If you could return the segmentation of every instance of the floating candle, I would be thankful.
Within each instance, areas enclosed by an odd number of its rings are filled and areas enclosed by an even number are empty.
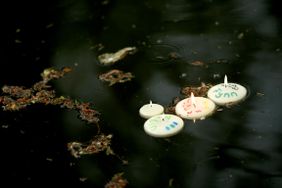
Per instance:
[[[183,118],[187,119],[191,119],[195,121],[197,119],[203,119],[211,114],[212,114],[215,109],[215,103],[210,100],[206,98],[202,97],[194,97],[193,93],[191,93],[191,97],[182,100],[176,105],[175,110],[176,114]]]
[[[154,116],[162,114],[164,111],[163,105],[162,107],[161,105],[152,103],[152,101],[150,101],[150,103],[145,105],[140,108],[139,113],[141,117],[148,119]]]
[[[184,123],[182,119],[180,117],[170,114],[163,114],[155,116],[154,116],[147,120],[144,124],[144,131],[149,135],[155,137],[169,137],[175,135],[180,132],[183,128],[184,127]]]
[[[223,83],[216,85],[209,89],[207,96],[212,100],[218,105],[223,105],[235,103],[239,102],[245,98],[247,93],[247,92],[246,88],[236,83],[228,83],[226,74],[224,78],[224,83]]]

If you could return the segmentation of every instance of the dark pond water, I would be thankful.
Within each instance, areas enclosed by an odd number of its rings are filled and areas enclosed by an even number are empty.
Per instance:
[[[46,185],[54,186],[59,184],[82,187],[103,187],[115,173],[123,172],[129,183],[128,187],[165,187],[194,188],[221,187],[282,187],[282,127],[281,123],[282,89],[282,26],[282,18],[279,1],[269,0],[231,0],[227,1],[213,0],[190,1],[178,0],[131,1],[127,0],[81,1],[33,2],[32,4],[11,1],[7,7],[7,25],[2,26],[9,31],[5,37],[5,57],[1,63],[0,85],[22,85],[28,87],[40,80],[40,73],[47,67],[73,67],[74,71],[63,78],[52,83],[59,94],[93,103],[96,110],[101,113],[100,124],[102,132],[114,135],[112,148],[120,158],[102,153],[86,156],[79,159],[73,158],[67,150],[66,143],[73,141],[86,141],[92,138],[97,132],[96,128],[79,120],[76,113],[56,107],[35,105],[18,112],[0,112],[1,168],[1,183],[16,183],[39,186]],[[228,75],[230,81],[242,84],[248,88],[248,98],[243,102],[231,108],[226,108],[203,121],[185,121],[185,128],[181,133],[168,139],[158,139],[147,136],[143,130],[144,120],[138,114],[139,108],[150,100],[166,106],[177,96],[181,96],[180,89],[185,86],[199,86],[201,82],[215,84],[222,82],[224,74]],[[138,47],[138,52],[111,67],[100,66],[96,57],[102,53],[115,51],[128,46]],[[113,68],[133,73],[136,77],[130,82],[110,86],[99,80],[97,76]],[[204,66],[190,65],[195,61],[203,61]],[[121,159],[129,161],[127,165],[123,165]],[[103,49],[99,51],[101,44]]]

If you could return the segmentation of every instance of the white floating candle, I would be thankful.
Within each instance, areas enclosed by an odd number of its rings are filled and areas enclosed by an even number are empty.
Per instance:
[[[147,120],[144,124],[144,131],[149,135],[155,137],[169,137],[175,135],[180,132],[183,128],[184,127],[184,123],[182,119],[180,117],[170,114],[163,114],[155,116],[154,116]]]
[[[247,92],[246,88],[238,84],[234,83],[228,83],[226,74],[224,78],[224,83],[223,83],[216,85],[209,89],[207,96],[212,100],[218,105],[225,105],[231,103],[235,103],[239,102],[245,98],[247,93]]]
[[[191,97],[182,100],[176,105],[175,110],[176,114],[183,118],[187,119],[191,119],[195,121],[197,119],[203,119],[211,114],[212,114],[215,109],[215,103],[210,100],[206,98],[202,97],[194,97],[193,93],[191,93]]]
[[[151,103],[153,102],[151,100],[150,103],[151,104],[147,104],[141,107],[139,111],[140,116],[144,118],[148,119],[154,116],[162,114],[164,111],[164,107],[158,104]]]

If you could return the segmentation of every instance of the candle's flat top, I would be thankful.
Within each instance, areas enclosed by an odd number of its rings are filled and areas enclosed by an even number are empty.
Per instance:
[[[152,103],[151,104],[147,104],[141,107],[139,111],[140,116],[147,119],[152,117],[156,115],[162,114],[164,111],[164,107],[158,104]]]
[[[183,118],[188,119],[202,119],[211,114],[212,114],[215,109],[215,103],[210,100],[206,98],[202,97],[195,97],[195,102],[193,103],[191,99],[192,98],[188,98],[184,99],[177,104],[175,108],[176,114]]]
[[[144,124],[144,131],[149,135],[155,137],[168,137],[172,136],[176,134],[182,130],[184,126],[184,124],[183,120],[179,117],[175,115],[169,114],[161,114],[163,115],[158,115],[151,118],[147,120]]]
[[[246,97],[247,93],[247,92],[246,88],[240,85],[235,83],[232,83],[224,84],[223,83],[221,84],[216,85],[209,89],[207,96],[212,100],[218,105],[225,105],[229,103],[236,103],[242,100]]]

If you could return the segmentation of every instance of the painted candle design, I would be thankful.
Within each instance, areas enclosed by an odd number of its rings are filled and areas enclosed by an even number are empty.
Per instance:
[[[210,100],[206,98],[202,97],[194,97],[193,93],[191,93],[191,97],[189,98],[184,99],[177,104],[175,110],[176,110],[176,114],[183,118],[188,119],[196,120],[197,119],[203,119],[211,114],[212,114],[215,109],[215,104]]]
[[[217,105],[222,105],[238,103],[246,97],[247,92],[246,88],[236,83],[228,83],[226,74],[224,78],[224,83],[223,83],[216,85],[209,89],[208,94],[208,98],[209,98],[214,101]]]
[[[170,114],[162,114],[160,115],[154,116],[147,120],[144,124],[144,131],[149,135],[155,137],[169,137],[175,135],[183,129],[184,125],[184,123],[182,119],[177,116]]]

